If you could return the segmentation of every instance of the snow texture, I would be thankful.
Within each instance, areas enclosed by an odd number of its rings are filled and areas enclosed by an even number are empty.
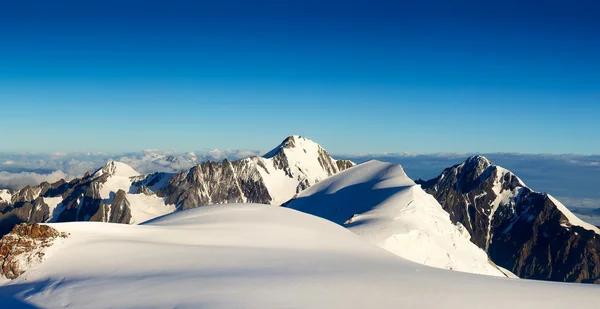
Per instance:
[[[503,272],[490,262],[486,253],[471,242],[469,234],[464,227],[454,225],[448,215],[434,198],[425,192],[408,177],[400,165],[375,161],[369,161],[349,169],[327,179],[307,189],[285,206],[327,219],[342,225],[371,242],[397,255],[412,261],[430,266],[466,272],[496,276],[504,276]]]
[[[90,222],[59,223],[50,225],[60,231],[70,233],[70,237],[52,247],[44,262],[13,281],[0,283],[0,306],[14,308],[315,308],[440,308],[549,308],[594,307],[600,300],[600,287],[593,285],[563,284],[482,276],[426,267],[399,258],[367,242],[344,228],[322,219],[285,208],[247,204],[202,207],[175,213],[141,225],[125,225]],[[503,301],[496,301],[500,294]]]

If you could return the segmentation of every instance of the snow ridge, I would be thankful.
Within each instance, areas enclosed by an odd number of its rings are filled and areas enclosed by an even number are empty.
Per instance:
[[[377,161],[369,161],[333,176],[309,188],[285,205],[285,206],[321,217],[342,225],[373,243],[399,256],[415,262],[435,267],[473,273],[500,276],[505,276],[496,266],[489,263],[487,254],[471,242],[469,233],[463,228],[458,227],[451,222],[449,216],[432,196],[426,193],[407,176],[401,166],[394,164]]]

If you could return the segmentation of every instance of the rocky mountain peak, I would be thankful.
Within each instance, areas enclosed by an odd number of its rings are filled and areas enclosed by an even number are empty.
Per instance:
[[[446,169],[441,175],[431,180],[420,182],[425,190],[436,198],[441,205],[450,215],[451,220],[464,226],[470,234],[473,242],[486,251],[496,264],[508,269],[518,276],[524,278],[573,282],[591,282],[600,283],[600,239],[598,229],[580,220],[558,201],[546,193],[536,192],[526,186],[518,177],[508,170],[493,164],[483,156],[473,156],[462,163]]]
[[[130,177],[139,176],[140,174],[127,164],[113,160],[109,160],[105,165],[96,171],[93,175],[95,177],[99,177],[106,174],[110,176],[115,176]]]
[[[465,169],[474,171],[476,175],[480,175],[486,171],[489,167],[494,166],[491,161],[486,158],[486,157],[480,155],[476,155],[468,158],[459,166],[463,167]]]
[[[291,135],[285,139],[276,147],[263,156],[265,158],[272,158],[276,156],[284,150],[286,149],[290,150],[293,149],[300,148],[307,152],[307,147],[315,149],[323,148],[313,141],[307,138],[297,135]]]

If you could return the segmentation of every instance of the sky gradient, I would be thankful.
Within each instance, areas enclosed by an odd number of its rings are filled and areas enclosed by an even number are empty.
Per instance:
[[[163,2],[151,1],[24,1],[0,5],[0,151],[132,151],[150,148],[185,151],[208,148],[268,150],[289,134],[299,134],[317,141],[333,153],[387,152],[500,152],[600,154],[600,124],[600,33],[599,6],[591,1],[495,2],[483,1],[428,1],[417,4],[339,1],[319,2],[222,1],[218,4],[176,0]]]

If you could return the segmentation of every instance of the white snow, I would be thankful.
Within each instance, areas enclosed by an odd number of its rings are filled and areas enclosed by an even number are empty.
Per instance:
[[[313,185],[325,179],[330,176],[319,161],[319,153],[327,152],[318,144],[309,139],[295,135],[290,137],[294,145],[291,147],[284,147],[281,145],[270,152],[274,153],[278,151],[282,151],[286,158],[289,166],[291,176],[287,174],[283,169],[275,168],[274,163],[275,159],[268,154],[263,157],[256,157],[248,159],[255,164],[272,198],[271,204],[276,205],[280,205],[294,196],[297,192],[297,187],[301,182],[306,180],[309,185]],[[332,157],[326,158],[331,161],[334,172],[338,172],[336,161]],[[266,169],[260,166],[265,165]]]
[[[63,200],[62,196],[57,196],[59,197],[44,197],[43,199],[44,203],[48,205],[49,209],[50,218],[47,220],[52,221],[57,219],[60,211],[61,211],[61,207],[60,207]],[[57,213],[54,212],[57,211]]]
[[[293,178],[286,175],[284,170],[275,168],[273,164],[273,159],[268,159],[257,157],[250,159],[255,164],[272,199],[271,203],[274,205],[279,205],[288,200],[296,194],[296,188],[300,182],[297,178]],[[262,166],[258,162],[256,161],[262,161]],[[266,170],[262,167],[266,167]]]
[[[10,202],[12,198],[12,195],[8,190],[4,189],[2,190],[0,190],[0,201],[4,200],[2,201]]]
[[[135,194],[127,194],[126,197],[130,204],[131,214],[132,218],[129,224],[137,224],[160,216],[174,212],[176,209],[175,205],[166,205],[163,198],[161,198],[155,195]]]
[[[125,163],[114,161],[109,161],[105,166],[97,171],[93,176],[99,177],[106,173],[109,173],[107,180],[100,188],[100,194],[105,203],[110,203],[112,199],[112,195],[121,190],[126,192],[130,192],[132,187],[132,182],[140,179],[140,174]],[[137,194],[127,193],[126,198],[129,202],[132,216],[130,224],[135,224],[170,213],[174,212],[176,209],[174,205],[166,205],[163,198],[158,197],[154,195]],[[158,182],[160,183],[154,186],[166,184],[172,175],[167,174]]]
[[[407,176],[400,165],[375,161],[369,161],[333,176],[305,190],[287,205],[288,207],[328,219],[339,224],[344,224],[347,228],[371,242],[397,255],[412,261],[430,266],[466,272],[499,276],[505,276],[496,266],[489,263],[487,254],[471,242],[467,231],[451,223],[448,213],[444,211],[434,197],[426,193]]]
[[[110,202],[111,198],[111,193],[116,193],[120,189],[128,192],[132,184],[132,178],[141,175],[129,166],[127,164],[115,161],[109,161],[105,166],[94,173],[92,177],[100,177],[106,173],[110,174],[106,182],[100,186],[100,192],[101,198],[105,200],[105,202]]]
[[[593,225],[582,220],[570,211],[560,202],[552,196],[548,194],[548,198],[553,202],[561,213],[565,216],[567,220],[569,225],[563,224],[560,224],[564,227],[574,226],[578,226],[588,230],[593,231],[600,234],[600,229]]]
[[[246,308],[441,308],[461,309],[478,308],[551,308],[594,307],[600,300],[600,286],[575,284],[564,284],[481,276],[426,267],[395,257],[331,222],[285,208],[247,204],[202,207],[176,213],[142,225],[125,225],[89,222],[62,223],[50,225],[59,230],[70,233],[70,237],[54,246],[44,262],[13,281],[0,284],[0,303],[13,308]]]

